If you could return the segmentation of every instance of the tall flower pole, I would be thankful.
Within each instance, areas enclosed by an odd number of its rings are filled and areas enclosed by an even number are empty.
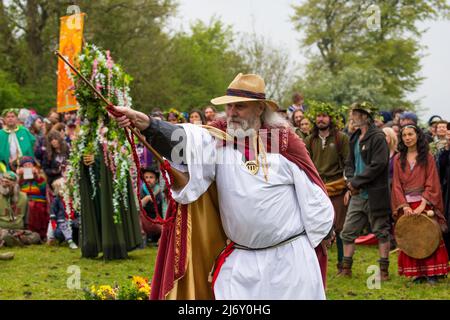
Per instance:
[[[57,55],[72,71],[76,73],[101,100],[107,105],[106,110],[115,116],[119,116],[123,115],[118,111],[111,102],[104,97],[94,85],[83,76],[80,71],[75,68],[59,51],[55,51],[55,55]],[[158,152],[147,142],[145,138],[133,124],[128,128],[129,129],[138,139],[155,157],[160,164],[164,164],[164,160]],[[172,183],[175,188],[180,187],[186,185],[188,178],[184,174],[177,170],[170,168],[170,171],[174,181]],[[126,132],[127,128],[124,128]]]

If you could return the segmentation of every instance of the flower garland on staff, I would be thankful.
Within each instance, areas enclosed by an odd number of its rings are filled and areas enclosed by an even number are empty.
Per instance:
[[[127,180],[130,173],[133,178],[138,173],[132,160],[131,151],[125,132],[118,127],[116,122],[109,121],[108,114],[101,101],[83,81],[66,66],[66,70],[75,83],[74,92],[80,107],[77,114],[82,123],[77,138],[74,142],[66,173],[66,184],[65,201],[72,204],[72,208],[77,212],[81,212],[81,199],[79,186],[80,176],[80,168],[84,155],[98,155],[101,151],[107,166],[113,175],[113,194],[114,222],[118,224],[121,220],[120,213],[120,203],[127,204],[127,195],[128,191]],[[119,65],[115,64],[110,55],[109,50],[105,53],[94,45],[87,43],[78,58],[79,69],[83,75],[87,75],[96,88],[114,104],[123,106],[131,107],[132,102],[129,85],[132,80],[131,76],[125,73]],[[91,165],[89,169],[90,179],[93,189],[92,199],[97,193],[96,187],[97,183],[93,168]]]

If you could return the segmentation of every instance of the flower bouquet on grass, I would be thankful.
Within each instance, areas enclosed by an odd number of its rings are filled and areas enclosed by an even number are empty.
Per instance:
[[[96,286],[92,286],[90,290],[85,289],[85,299],[88,300],[148,300],[150,295],[151,289],[150,283],[147,278],[137,276],[133,276],[131,283],[121,287],[117,285],[113,287],[106,285],[102,285],[97,288]]]

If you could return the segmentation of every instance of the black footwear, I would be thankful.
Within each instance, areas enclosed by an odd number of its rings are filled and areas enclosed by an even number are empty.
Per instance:
[[[338,269],[337,275],[341,274],[343,269],[343,264],[341,260],[340,262],[338,262],[336,266],[337,266],[337,271]]]
[[[413,283],[419,284],[417,283],[422,283],[427,279],[424,277],[416,277],[413,279]]]
[[[351,278],[352,276],[352,267],[353,261],[352,257],[343,257],[342,266],[342,271],[338,274],[336,275],[339,277],[344,277]]]
[[[438,280],[436,276],[429,276],[431,277],[427,277],[427,280],[428,284],[433,285],[434,285],[438,284]]]
[[[389,279],[389,259],[387,258],[381,258],[377,261],[379,262],[380,270],[380,280],[383,281],[388,281]]]

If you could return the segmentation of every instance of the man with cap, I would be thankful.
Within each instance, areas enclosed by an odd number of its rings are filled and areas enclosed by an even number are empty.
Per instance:
[[[141,215],[141,223],[145,234],[144,245],[149,240],[153,243],[157,243],[161,234],[161,226],[152,222],[150,219],[155,219],[157,216],[157,210],[162,216],[167,208],[163,187],[160,185],[160,173],[156,166],[151,165],[146,167],[141,168],[144,180],[141,184],[140,189],[141,203],[146,215]],[[152,192],[157,203],[154,203],[150,192]],[[147,185],[152,189],[148,191]]]
[[[175,200],[181,204],[188,204],[188,212],[207,206],[209,211],[214,209],[212,198],[204,198],[205,194],[217,187],[218,211],[223,231],[215,233],[201,243],[195,242],[195,238],[210,232],[210,225],[203,225],[197,220],[199,216],[192,212],[189,219],[192,229],[188,249],[180,251],[188,255],[188,269],[182,274],[175,271],[174,284],[170,285],[165,282],[171,271],[166,269],[171,260],[170,252],[163,253],[164,241],[160,244],[155,275],[152,288],[152,298],[160,299],[169,298],[201,299],[212,298],[208,293],[199,293],[195,288],[207,282],[207,273],[193,279],[190,275],[200,268],[201,261],[206,259],[200,254],[197,261],[189,260],[207,245],[212,245],[214,234],[223,233],[227,240],[224,249],[215,262],[205,261],[211,271],[212,293],[216,299],[325,299],[324,283],[318,258],[323,259],[324,248],[332,236],[333,208],[325,187],[308,154],[303,142],[276,113],[278,107],[275,102],[266,99],[264,81],[260,76],[252,74],[238,74],[226,91],[226,95],[212,100],[213,105],[226,105],[226,120],[218,120],[210,127],[205,128],[188,124],[177,126],[156,121],[142,113],[125,108],[116,108],[125,115],[117,118],[120,126],[125,127],[133,123],[154,147],[188,177],[188,182],[171,191]],[[190,295],[181,295],[180,291],[197,281]],[[183,142],[179,147],[179,137]]]
[[[8,168],[14,167],[18,166],[19,159],[23,156],[34,156],[34,146],[36,139],[26,128],[17,124],[19,123],[18,116],[18,109],[6,109],[2,114],[5,120],[5,126],[0,132],[0,160],[7,164]]]
[[[0,244],[8,246],[21,246],[27,244],[35,244],[40,243],[40,236],[36,233],[25,229],[26,229],[27,202],[27,195],[20,191],[18,183],[18,176],[14,173],[10,171],[2,174],[0,181]]]
[[[443,118],[438,115],[432,115],[428,121],[428,130],[425,134],[427,138],[428,143],[435,141],[437,123],[442,120],[442,119]]]
[[[355,249],[355,240],[359,235],[368,222],[372,231],[378,239],[379,247],[380,281],[388,280],[388,276],[390,241],[389,237],[390,231],[390,196],[388,179],[389,175],[389,151],[384,132],[374,125],[374,117],[377,113],[376,108],[367,102],[353,104],[351,108],[353,121],[357,129],[350,138],[350,154],[345,165],[345,175],[347,179],[347,186],[349,190],[345,197],[345,201],[349,206],[341,236],[344,246],[343,268],[341,275],[351,277],[352,273],[353,256]]]
[[[328,103],[310,103],[308,114],[314,124],[312,133],[304,140],[312,160],[326,186],[328,194],[333,205],[334,211],[334,231],[336,234],[336,239],[338,255],[338,262],[337,264],[338,274],[342,272],[343,246],[340,236],[344,223],[347,209],[344,203],[344,196],[347,190],[346,183],[344,176],[344,165],[349,153],[349,137],[344,133],[339,131],[339,127],[343,127],[339,111]]]

